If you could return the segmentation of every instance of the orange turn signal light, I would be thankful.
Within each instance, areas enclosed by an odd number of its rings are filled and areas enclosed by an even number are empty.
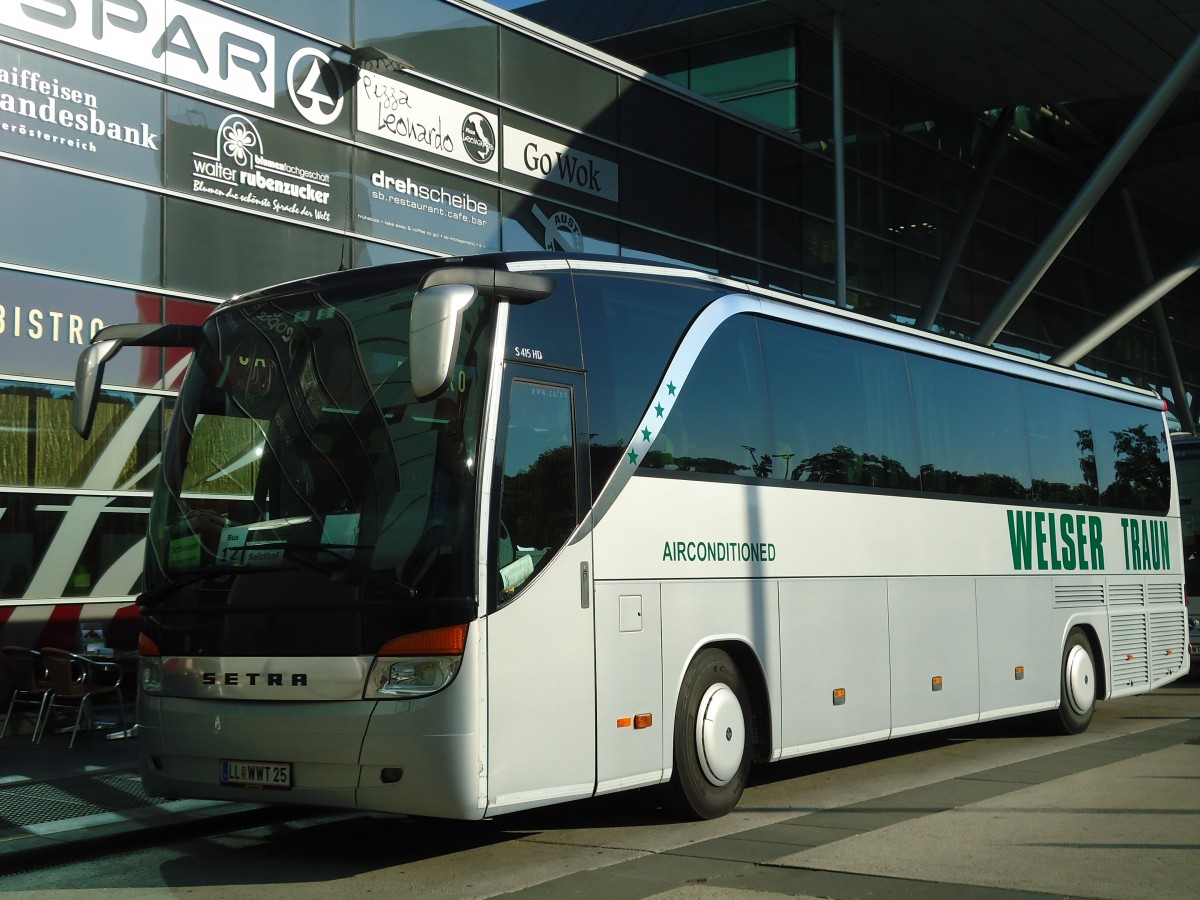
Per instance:
[[[378,651],[379,656],[463,655],[469,625],[465,624],[419,632],[394,638],[386,642]]]

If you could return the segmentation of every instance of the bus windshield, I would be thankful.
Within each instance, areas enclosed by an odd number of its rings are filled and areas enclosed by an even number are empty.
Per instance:
[[[418,402],[410,382],[409,317],[416,286],[375,281],[314,291],[247,298],[225,306],[208,319],[175,408],[151,516],[146,590],[140,602],[153,619],[172,613],[199,617],[194,628],[162,629],[197,652],[235,653],[230,636],[246,629],[205,629],[202,622],[214,614],[312,613],[359,610],[362,615],[339,642],[317,618],[309,622],[311,633],[292,641],[268,640],[272,653],[371,652],[402,625],[380,609],[420,608],[420,613],[399,614],[421,627],[465,622],[474,616],[473,587],[475,483],[483,389],[476,379],[489,329],[488,304],[478,298],[465,313],[449,387],[438,395]]]

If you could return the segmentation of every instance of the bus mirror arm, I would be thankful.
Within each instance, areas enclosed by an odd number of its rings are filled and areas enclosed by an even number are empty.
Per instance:
[[[109,326],[100,330],[93,336],[91,344],[81,353],[77,363],[72,419],[73,426],[82,439],[88,439],[93,424],[105,365],[125,346],[187,347],[194,348],[199,338],[201,325],[133,323]]]

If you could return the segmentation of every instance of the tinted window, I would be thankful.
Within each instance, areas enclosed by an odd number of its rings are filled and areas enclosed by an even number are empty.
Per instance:
[[[700,353],[684,384],[678,386],[678,399],[645,461],[647,467],[723,475],[737,475],[760,478],[777,477],[776,463],[779,453],[769,418],[766,386],[756,320],[748,316],[735,316],[719,326]]]
[[[511,386],[505,441],[497,563],[504,595],[501,602],[514,596],[559,548],[576,524],[576,475],[572,390],[569,386],[514,380]]]
[[[898,350],[766,319],[761,326],[772,407],[774,411],[778,455],[789,480],[910,489],[917,488],[918,463],[912,409],[903,354]]]
[[[577,275],[575,281],[588,375],[588,407],[594,496],[607,480],[652,397],[676,345],[699,310],[718,295],[714,288],[647,279],[584,275]]]
[[[1024,437],[1025,427],[1017,380],[1000,374],[910,354],[909,365],[916,405],[921,452],[921,480],[924,491],[1027,500],[1031,485],[1029,455]]]
[[[556,291],[547,298],[528,304],[513,304],[510,308],[506,357],[516,361],[575,368],[581,368],[581,350],[577,315],[570,279],[565,275],[553,276],[557,283]]]
[[[1020,387],[1028,428],[1028,442],[1033,481],[1033,499],[1049,502],[1080,505],[1097,503],[1096,459],[1091,435],[1087,396],[1075,392],[1059,390],[1034,382],[1022,382]]]
[[[1164,511],[1169,507],[1170,485],[1167,458],[1167,442],[1162,414],[1149,409],[1125,406],[1096,398],[1090,398],[1092,432],[1101,505],[1133,509]]]

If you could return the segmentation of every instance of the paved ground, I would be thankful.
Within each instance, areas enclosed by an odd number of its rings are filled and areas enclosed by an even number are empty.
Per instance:
[[[230,815],[258,808],[250,804],[232,804],[203,801],[165,801],[149,798],[142,789],[137,762],[137,738],[110,740],[105,733],[82,733],[70,749],[68,735],[47,733],[40,744],[33,744],[27,726],[15,735],[11,731],[0,743],[0,874],[43,852],[57,852],[66,846],[109,840],[130,832],[205,819],[215,815]]]
[[[572,804],[566,814],[540,810],[498,820],[484,833],[454,822],[386,832],[407,842],[427,832],[435,848],[405,858],[378,852],[381,817],[353,813],[288,830],[296,844],[288,865],[251,877],[222,868],[238,855],[218,841],[193,850],[192,888],[208,896],[330,897],[383,889],[427,896],[604,897],[608,900],[762,900],[774,897],[833,897],[849,900],[893,900],[915,897],[955,900],[1028,900],[1067,896],[1118,900],[1195,895],[1200,861],[1200,681],[1196,677],[1153,694],[1103,705],[1092,730],[1074,738],[990,738],[986,730],[964,729],[945,745],[794,778],[787,765],[765,768],[738,811],[718,821],[685,826],[605,814],[603,808]],[[0,875],[29,869],[40,862],[102,855],[114,848],[108,880],[89,874],[88,885],[129,890],[160,877],[160,867],[125,858],[134,848],[146,854],[156,841],[130,843],[129,835],[168,827],[185,836],[189,827],[230,832],[297,812],[203,801],[156,801],[144,796],[136,772],[137,741],[84,734],[72,751],[64,735],[47,735],[42,745],[32,745],[27,734],[0,740]],[[340,850],[333,861],[349,868],[331,876],[329,858],[304,859],[322,833]],[[68,887],[66,881],[8,878],[0,889]],[[278,879],[277,894],[259,882]],[[290,839],[273,834],[265,848]],[[250,829],[235,844],[255,840]]]

